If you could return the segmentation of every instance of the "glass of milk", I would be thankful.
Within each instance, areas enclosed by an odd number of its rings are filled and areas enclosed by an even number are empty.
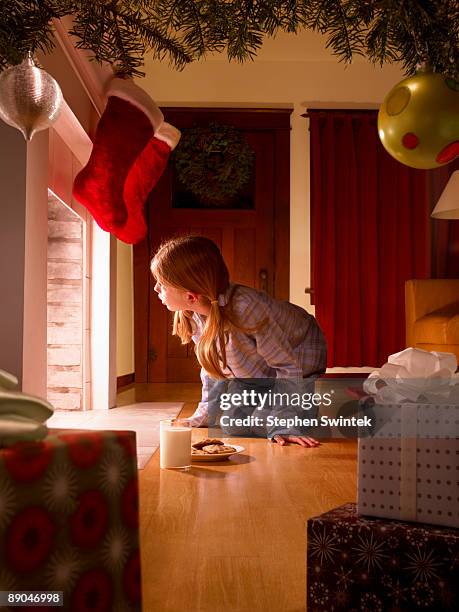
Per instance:
[[[191,425],[189,421],[185,419],[176,418],[172,419],[160,420],[160,467],[187,470],[191,468]]]

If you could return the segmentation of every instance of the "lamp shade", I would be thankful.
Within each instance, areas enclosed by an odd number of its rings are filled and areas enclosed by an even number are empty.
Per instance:
[[[436,205],[431,215],[433,218],[444,219],[459,219],[459,169],[458,171],[453,172]]]

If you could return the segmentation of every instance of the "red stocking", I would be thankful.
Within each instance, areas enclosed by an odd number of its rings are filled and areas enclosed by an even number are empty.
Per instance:
[[[88,162],[75,179],[73,187],[73,196],[87,208],[101,228],[111,233],[121,240],[130,243],[136,243],[144,238],[147,231],[143,209],[148,194],[159,179],[166,165],[171,151],[178,141],[180,134],[176,129],[163,123],[163,115],[146,93],[131,82],[115,79],[115,84],[110,91],[107,105],[97,127],[92,153]]]

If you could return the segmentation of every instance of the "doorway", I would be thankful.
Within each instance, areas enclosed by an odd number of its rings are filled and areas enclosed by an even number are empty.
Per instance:
[[[134,247],[135,382],[199,382],[199,369],[192,345],[183,346],[177,338],[171,335],[172,314],[162,306],[153,290],[154,285],[149,270],[149,260],[163,240],[175,235],[198,234],[213,239],[220,248],[227,264],[233,281],[264,290],[278,299],[289,299],[289,249],[290,109],[212,109],[168,108],[163,110],[166,120],[182,130],[194,127],[204,127],[213,124],[232,126],[241,132],[254,153],[254,169],[250,190],[240,194],[246,199],[244,205],[236,205],[228,208],[188,206],[177,199],[177,178],[171,162],[150,196],[147,207],[149,229],[148,238]]]

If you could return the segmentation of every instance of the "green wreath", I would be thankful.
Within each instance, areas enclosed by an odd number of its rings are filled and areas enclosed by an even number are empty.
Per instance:
[[[174,162],[178,177],[183,185],[204,203],[208,205],[221,206],[229,202],[251,178],[254,161],[254,153],[240,131],[230,126],[212,123],[205,127],[195,127],[183,130],[181,139],[174,153]]]

